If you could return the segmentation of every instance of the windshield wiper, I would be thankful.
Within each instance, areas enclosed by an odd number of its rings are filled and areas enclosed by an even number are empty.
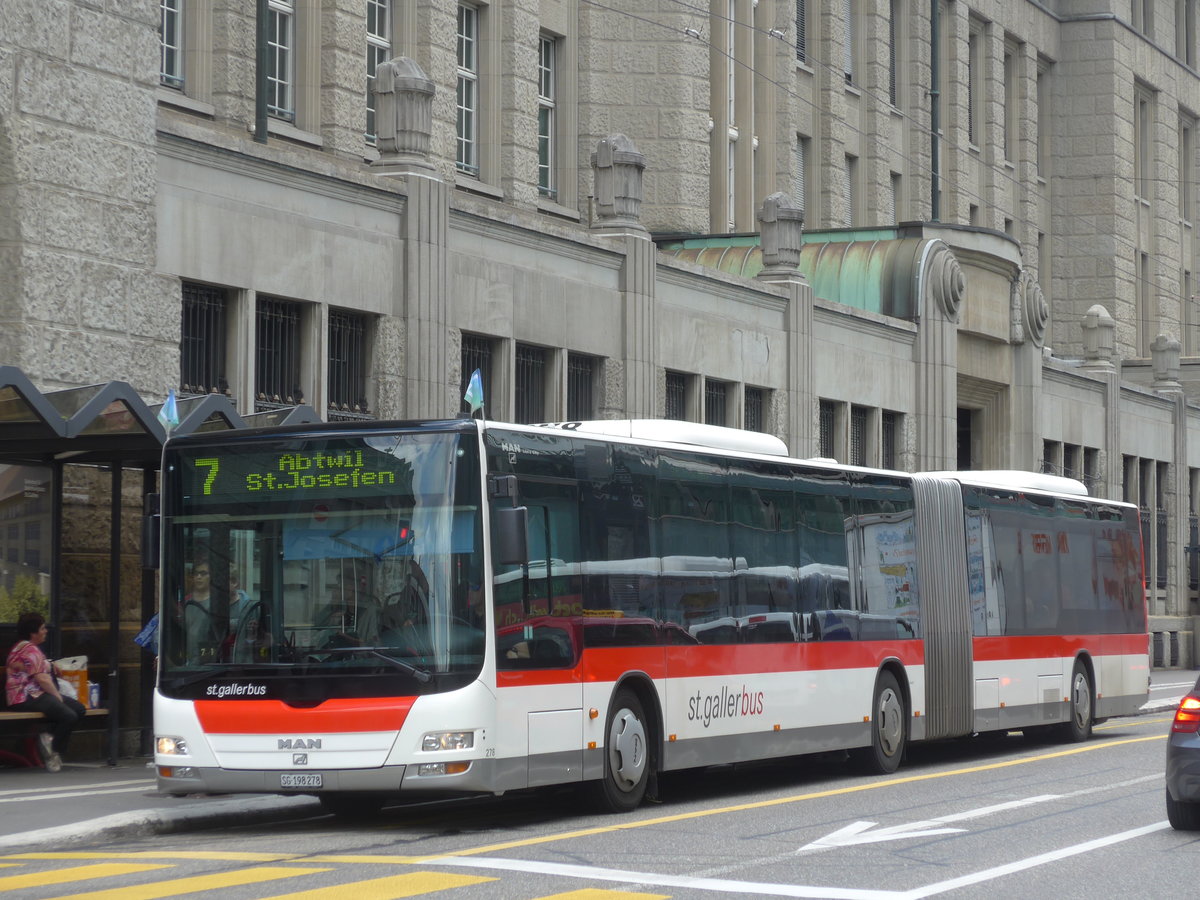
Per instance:
[[[420,683],[425,684],[432,680],[432,673],[425,669],[403,660],[388,655],[382,651],[394,649],[389,647],[354,646],[353,647],[324,648],[317,652],[324,654],[344,654],[365,653],[383,660],[397,668],[413,676]]]

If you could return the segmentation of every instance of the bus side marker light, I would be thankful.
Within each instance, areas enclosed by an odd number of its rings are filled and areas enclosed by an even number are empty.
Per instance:
[[[678,739],[676,734],[672,734],[668,737],[669,742],[674,742]]]
[[[591,708],[589,711],[589,718],[594,720],[594,719],[598,718],[599,712],[597,708]]]
[[[863,720],[865,723],[869,723],[871,721],[871,717],[869,716],[865,716],[864,715]]]
[[[781,728],[780,724],[776,723],[773,727],[773,731],[778,732],[782,729]]]
[[[920,710],[914,710],[913,714],[914,718],[920,717],[922,715]]]
[[[588,749],[593,750],[597,748],[597,741],[588,741]]]

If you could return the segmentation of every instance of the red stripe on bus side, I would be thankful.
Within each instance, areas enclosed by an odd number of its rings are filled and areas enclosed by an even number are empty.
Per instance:
[[[1095,635],[995,636],[973,638],[974,658],[977,662],[1014,659],[1061,658],[1071,657],[1080,651],[1086,651],[1094,656],[1147,654],[1147,636],[1143,634],[1106,634]]]
[[[277,700],[199,700],[195,702],[196,714],[205,732],[232,734],[302,733],[306,734],[354,732],[398,731],[403,724],[414,702],[414,697],[392,698],[333,699],[311,708],[294,707]]]
[[[629,671],[643,672],[654,678],[744,676],[785,672],[864,668],[873,669],[889,658],[899,659],[905,666],[921,666],[924,662],[924,647],[921,641],[882,642],[865,641],[797,644],[682,646],[659,648],[594,648],[586,651],[580,664],[573,668],[497,672],[498,687],[522,687],[579,682],[613,682]]]

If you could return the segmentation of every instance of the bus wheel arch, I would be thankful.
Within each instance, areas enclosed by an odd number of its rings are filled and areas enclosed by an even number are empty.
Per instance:
[[[622,679],[613,691],[605,718],[603,769],[600,779],[591,785],[593,798],[600,809],[610,812],[629,812],[638,807],[655,780],[660,757],[661,711],[649,681],[635,676]]]
[[[1077,743],[1090,739],[1095,716],[1096,681],[1093,662],[1089,654],[1081,653],[1076,656],[1068,685],[1067,703],[1068,721],[1057,728],[1057,734],[1063,741]]]
[[[851,757],[857,769],[867,774],[892,774],[898,769],[907,749],[911,703],[908,680],[902,666],[892,659],[880,667],[875,680],[869,725],[871,740],[870,745],[852,750]]]

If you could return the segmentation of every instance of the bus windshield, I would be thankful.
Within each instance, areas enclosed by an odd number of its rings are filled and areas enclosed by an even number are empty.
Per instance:
[[[333,672],[362,677],[336,690],[362,696],[449,690],[479,675],[484,653],[484,611],[477,592],[482,572],[480,470],[474,432],[451,433],[422,430],[289,436],[269,443],[186,444],[168,448],[165,465],[171,490],[163,499],[165,560],[160,635],[160,689],[179,697],[210,697],[215,679],[253,676],[255,696],[288,696],[286,681],[317,683]]]

